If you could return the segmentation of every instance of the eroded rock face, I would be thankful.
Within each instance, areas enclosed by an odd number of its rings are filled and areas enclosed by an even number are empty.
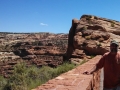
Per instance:
[[[89,56],[87,55],[103,55],[104,53],[109,51],[109,44],[112,39],[113,41],[113,39],[118,41],[119,43],[120,41],[120,22],[113,20],[102,18],[96,16],[89,15],[85,15],[81,16],[80,20],[73,19],[72,21],[72,25],[69,31],[68,44],[67,52],[67,56],[68,60],[71,60],[71,57],[73,61],[73,55],[75,59],[76,58],[80,57],[78,58],[83,59],[85,58]]]
[[[66,53],[68,40],[68,34],[57,34],[45,33],[27,34],[11,34],[7,33],[9,34],[2,34],[0,38],[1,43],[0,44],[0,74],[4,75],[6,77],[9,75],[7,74],[12,74],[13,68],[13,66],[17,64],[19,62],[25,62],[28,67],[34,64],[35,65],[38,67],[43,67],[41,66],[46,65],[52,67],[56,67],[61,64],[63,63],[63,59]]]
[[[27,42],[22,42],[18,47],[18,43],[16,43],[16,44],[12,46],[15,50],[15,52],[14,53],[22,58],[22,59],[26,60],[30,60],[34,61],[31,63],[35,63],[37,65],[38,63],[42,65],[49,65],[54,67],[55,65],[55,67],[63,62],[63,56],[65,55],[67,48],[67,35],[63,34],[55,35],[56,34],[51,35],[50,33],[47,38],[43,39],[30,42],[30,41],[26,43],[30,43],[28,44],[25,43]],[[17,49],[15,49],[16,47],[17,45]]]

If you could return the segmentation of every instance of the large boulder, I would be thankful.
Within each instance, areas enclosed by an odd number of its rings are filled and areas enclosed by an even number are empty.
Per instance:
[[[70,58],[74,58],[72,57],[76,58],[83,59],[91,55],[103,55],[104,53],[109,51],[110,41],[113,40],[113,39],[118,41],[119,43],[120,41],[120,22],[113,20],[108,19],[95,16],[91,15],[82,15],[80,19],[81,20],[73,19],[72,21],[72,25],[69,31],[68,44],[67,53],[66,51],[67,59],[70,60],[74,60]]]

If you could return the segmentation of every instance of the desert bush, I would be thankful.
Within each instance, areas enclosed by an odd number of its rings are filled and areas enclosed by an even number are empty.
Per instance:
[[[75,66],[75,65],[71,63],[67,62],[66,62],[64,63],[62,64],[64,65],[59,65],[58,67],[54,69],[53,76],[54,77],[55,77],[61,74],[62,73],[64,73],[76,67]]]
[[[2,85],[4,89],[2,90],[31,90],[33,88],[37,87],[37,86],[42,84],[53,78],[54,78],[62,73],[67,72],[69,70],[73,69],[75,66],[76,65],[66,62],[64,63],[61,65],[60,64],[57,68],[53,68],[46,66],[41,67],[43,68],[37,68],[36,66],[32,66],[28,68],[27,68],[25,63],[20,63],[15,66],[14,69],[13,75],[11,75],[9,79],[6,81],[2,80],[3,81],[5,82]],[[1,77],[0,79],[1,80]]]
[[[0,90],[4,90],[5,85],[6,87],[7,81],[3,76],[0,76]]]
[[[6,90],[8,89],[9,90],[28,90],[27,87],[26,80],[27,82],[26,78],[27,80],[26,76],[27,78],[26,70],[28,69],[26,68],[24,63],[21,63],[17,64],[14,68],[13,76],[12,74],[8,80],[7,85],[5,87]]]
[[[83,30],[87,30],[87,27],[85,26],[84,25]]]
[[[91,38],[90,34],[89,36],[85,36],[85,39],[90,40]]]
[[[90,21],[88,20],[91,20],[92,17],[91,16],[87,16],[86,19],[86,20]]]
[[[102,46],[102,45],[99,41],[97,44],[98,47]]]
[[[87,60],[83,60],[80,64],[81,65],[87,62]]]
[[[114,27],[115,26],[114,23],[111,23],[111,27]]]
[[[90,55],[91,59],[95,57],[97,55],[91,55],[91,57]]]
[[[114,27],[115,26],[115,22],[114,21],[110,21],[111,25],[111,27]]]

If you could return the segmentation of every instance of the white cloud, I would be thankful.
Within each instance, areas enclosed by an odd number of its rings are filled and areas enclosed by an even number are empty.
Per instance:
[[[42,23],[39,24],[42,26],[48,26],[48,24]]]

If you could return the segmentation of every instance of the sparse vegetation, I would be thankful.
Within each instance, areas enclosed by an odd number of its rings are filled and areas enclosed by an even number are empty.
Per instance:
[[[92,16],[87,16],[86,19],[88,23],[88,24],[92,24],[92,19],[91,21]]]
[[[114,27],[115,26],[115,22],[114,21],[110,21],[111,25],[111,27]]]
[[[14,69],[13,75],[10,76],[10,78],[6,79],[2,77],[0,77],[0,82],[1,80],[0,85],[3,87],[0,87],[0,90],[31,90],[33,88],[37,87],[37,86],[42,84],[53,78],[54,78],[62,73],[67,72],[67,71],[72,69],[75,68],[75,65],[68,62],[67,62],[63,63],[64,64],[58,66],[57,68],[53,68],[46,66],[44,66],[41,68],[40,69],[35,66],[32,66],[28,68],[26,66],[24,63],[20,63],[15,66]]]
[[[94,16],[94,19],[98,19],[98,17]]]
[[[83,60],[80,64],[81,65],[87,62],[87,60]]]
[[[35,46],[39,46],[44,45],[39,41],[35,41],[31,43],[33,44],[31,45]]]
[[[114,27],[115,26],[114,23],[111,23],[111,27]]]
[[[5,85],[7,84],[7,80],[2,76],[0,76],[0,90],[4,90]]]
[[[90,36],[85,36],[85,39],[89,40],[90,38],[91,40],[91,36],[89,35]]]
[[[95,57],[97,55],[91,55],[91,57],[90,55],[91,59]]]
[[[87,30],[87,27],[85,26],[84,25],[83,30]]]
[[[89,21],[92,17],[93,16],[87,16],[86,19],[87,20]]]
[[[100,42],[97,42],[97,46],[99,47],[102,46]]]

